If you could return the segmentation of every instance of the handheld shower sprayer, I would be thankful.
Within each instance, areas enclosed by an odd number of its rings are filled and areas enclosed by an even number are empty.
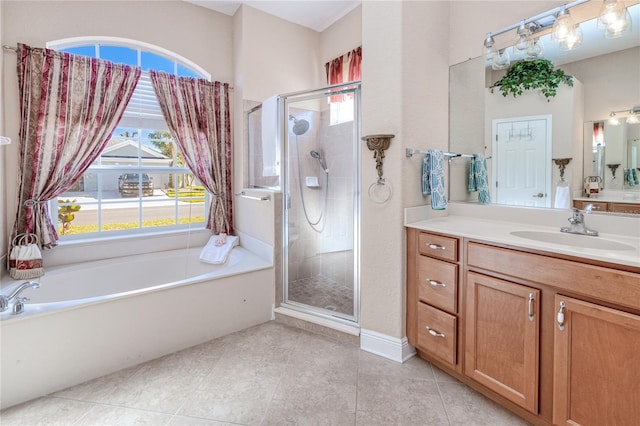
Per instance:
[[[325,173],[328,173],[328,170],[327,165],[325,160],[318,151],[312,150],[311,152],[310,150],[310,155],[314,158],[318,160],[321,166]]]

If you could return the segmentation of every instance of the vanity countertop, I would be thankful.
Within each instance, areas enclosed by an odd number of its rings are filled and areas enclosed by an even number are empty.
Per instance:
[[[466,216],[450,215],[444,217],[440,217],[407,223],[406,226],[420,230],[443,233],[460,237],[472,238],[489,242],[537,250],[635,267],[640,268],[640,238],[602,233],[598,237],[570,234],[564,234],[559,231],[559,227],[554,227],[484,219]],[[558,234],[579,242],[584,239],[585,246],[597,244],[590,239],[609,240],[597,242],[610,243],[614,246],[619,243],[633,247],[620,250],[614,249],[589,248],[577,245],[570,245],[548,242],[517,236],[511,233],[532,234],[540,233],[544,236],[554,237]]]

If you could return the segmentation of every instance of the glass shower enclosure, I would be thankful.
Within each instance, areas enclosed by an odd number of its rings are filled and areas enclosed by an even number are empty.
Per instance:
[[[359,175],[360,153],[360,83],[350,83],[312,91],[281,95],[279,117],[282,166],[281,174],[282,201],[282,295],[281,306],[347,323],[359,324],[359,216],[360,208]]]

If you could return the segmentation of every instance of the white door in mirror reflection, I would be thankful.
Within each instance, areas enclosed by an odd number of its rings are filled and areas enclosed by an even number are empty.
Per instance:
[[[493,130],[492,139],[493,143],[492,182],[496,203],[501,204],[542,207],[551,207],[551,199],[550,167],[551,161],[551,115],[522,117],[493,120]]]

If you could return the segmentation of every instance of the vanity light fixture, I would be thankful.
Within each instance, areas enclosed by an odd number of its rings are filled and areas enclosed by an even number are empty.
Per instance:
[[[569,10],[590,0],[577,0],[549,10],[499,30],[487,33],[484,42],[484,51],[487,61],[492,63],[493,69],[503,69],[505,60],[500,51],[496,50],[495,36],[516,29],[514,52],[525,51],[525,59],[534,59],[542,55],[542,47],[535,36],[544,30],[551,29],[551,38],[559,43],[559,48],[563,50],[571,50],[580,46],[583,40],[582,30],[579,23],[574,23]],[[605,37],[611,38],[620,36],[631,28],[631,18],[627,8],[621,0],[603,0],[603,5],[597,25],[605,31]]]
[[[626,113],[630,114],[626,118],[626,124],[636,124],[640,122],[640,106],[634,106],[634,107],[627,109],[611,111],[609,116],[608,123],[611,125],[619,125],[620,123],[619,119],[617,118],[617,114]]]
[[[603,0],[603,2],[597,22],[597,28],[604,29],[606,38],[615,38],[620,36],[631,29],[631,18],[627,8],[621,0]]]

